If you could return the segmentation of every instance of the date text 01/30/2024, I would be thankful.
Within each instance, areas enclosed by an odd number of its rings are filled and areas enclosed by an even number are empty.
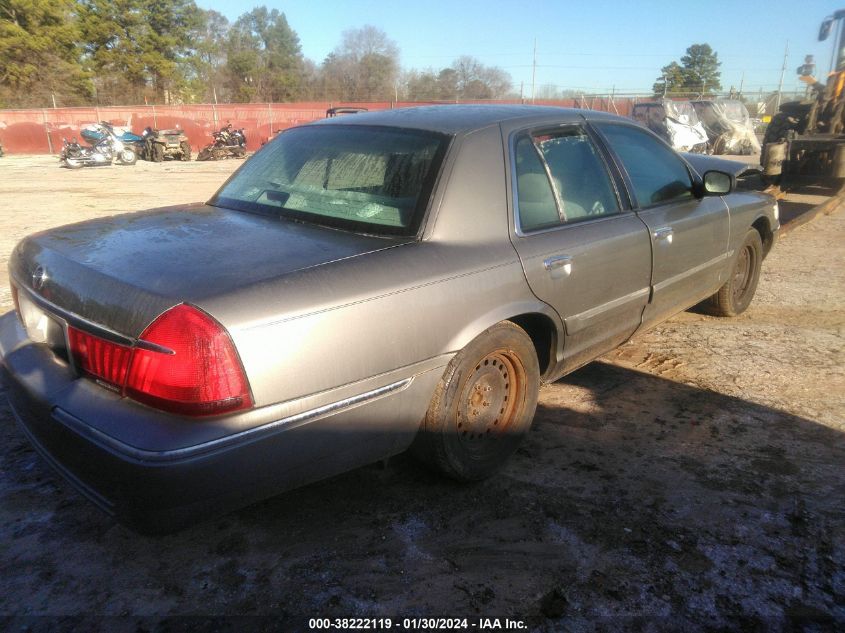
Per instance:
[[[475,619],[461,618],[405,618],[401,619],[383,618],[310,618],[308,624],[310,630],[462,630],[526,630],[527,626],[522,620],[505,618],[479,618]]]

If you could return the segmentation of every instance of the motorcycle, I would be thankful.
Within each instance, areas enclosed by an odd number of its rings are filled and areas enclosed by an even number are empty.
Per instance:
[[[81,130],[81,134],[84,140],[96,147],[103,142],[111,143],[114,156],[118,163],[124,165],[131,165],[135,163],[144,145],[144,139],[128,130],[123,130],[119,133],[111,123],[104,121],[97,124],[89,125]],[[118,149],[115,144],[121,145]]]
[[[112,164],[112,156],[110,151],[104,151],[108,148],[102,148],[102,151],[96,147],[86,147],[79,144],[75,137],[70,141],[64,137],[62,140],[63,146],[59,157],[62,165],[72,169],[77,169],[86,166],[99,166]]]
[[[115,127],[111,122],[103,121],[98,124],[106,129],[125,145],[134,150],[137,155],[141,155],[144,145],[144,137],[136,134],[127,128],[123,127]],[[97,138],[97,132],[89,128],[89,133],[93,138]],[[85,133],[83,130],[83,137],[85,137]]]
[[[69,142],[63,138],[63,146],[60,155],[61,164],[71,169],[75,169],[87,166],[95,166],[112,165],[114,160],[123,165],[133,165],[137,160],[137,155],[133,149],[124,145],[117,137],[111,129],[102,125],[94,125],[82,130],[82,137],[92,145],[83,147],[75,138]]]
[[[227,158],[245,158],[246,154],[246,138],[243,128],[234,130],[228,127],[212,134],[214,140],[199,152],[196,161],[219,160]]]

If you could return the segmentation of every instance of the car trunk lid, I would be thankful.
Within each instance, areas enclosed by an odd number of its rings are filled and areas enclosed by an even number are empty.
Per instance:
[[[17,285],[58,308],[129,337],[136,338],[151,321],[173,305],[184,302],[201,305],[203,300],[292,272],[395,246],[402,241],[355,234],[331,229],[203,205],[175,207],[84,222],[43,232],[26,238],[16,248],[10,261],[10,272]]]

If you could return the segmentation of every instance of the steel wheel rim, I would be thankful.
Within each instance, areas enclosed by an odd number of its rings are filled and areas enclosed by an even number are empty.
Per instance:
[[[740,252],[734,271],[733,286],[733,297],[735,301],[740,300],[747,290],[751,279],[752,264],[754,256],[751,245],[746,245]]]
[[[457,438],[470,451],[477,451],[485,448],[495,441],[504,437],[515,424],[521,410],[521,404],[524,400],[527,380],[526,371],[519,357],[512,350],[500,349],[490,353],[479,361],[466,380],[459,400],[456,421]]]

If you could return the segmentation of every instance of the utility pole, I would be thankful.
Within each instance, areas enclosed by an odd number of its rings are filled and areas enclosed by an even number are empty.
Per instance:
[[[537,46],[535,37],[534,44],[533,56],[532,73],[532,78],[531,99],[532,105],[535,100],[535,90],[536,68],[536,50]]]
[[[741,99],[743,89],[744,81],[744,72],[743,70],[741,77],[741,79],[738,94]]]
[[[782,68],[777,95],[775,107],[775,112],[778,112],[781,101],[784,76],[787,65],[788,51],[788,41],[787,39],[785,50]]]

